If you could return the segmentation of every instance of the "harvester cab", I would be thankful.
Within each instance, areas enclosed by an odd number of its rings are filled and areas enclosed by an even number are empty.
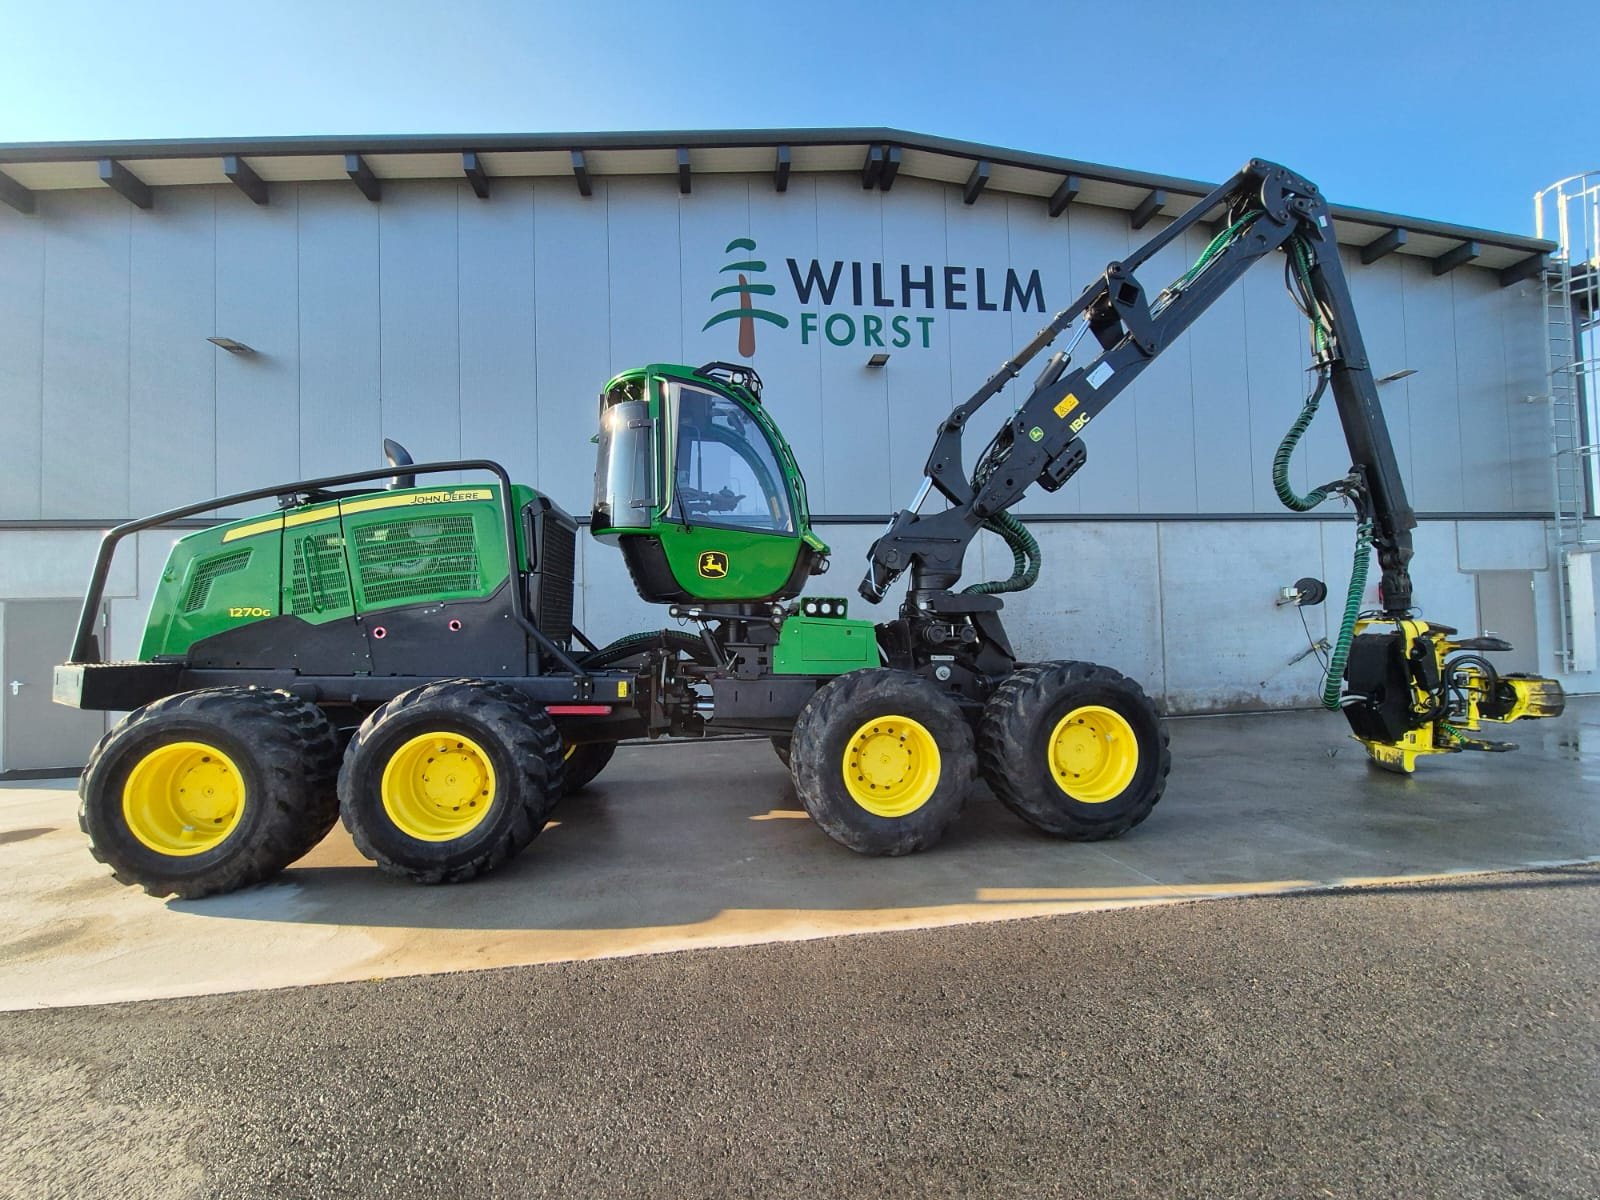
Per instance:
[[[800,592],[808,576],[826,571],[828,547],[812,532],[804,479],[787,442],[761,402],[761,378],[749,368],[717,362],[697,368],[659,364],[624,372],[608,382],[600,397],[600,427],[591,533],[620,548],[639,594],[648,602],[749,603],[790,599]]]

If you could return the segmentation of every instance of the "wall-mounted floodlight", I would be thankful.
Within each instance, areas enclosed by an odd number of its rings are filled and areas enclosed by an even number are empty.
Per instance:
[[[257,352],[253,347],[231,338],[216,336],[206,338],[209,342],[233,354],[243,356],[254,356]]]
[[[877,352],[870,356],[865,365],[870,368],[880,368],[886,366],[889,360],[890,356],[888,352]]]
[[[1390,373],[1379,378],[1375,381],[1380,385],[1395,382],[1418,373],[1416,369],[1405,368]]]

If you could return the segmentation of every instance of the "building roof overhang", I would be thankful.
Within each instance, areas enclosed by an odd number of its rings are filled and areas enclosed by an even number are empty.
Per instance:
[[[767,174],[781,191],[793,173],[848,173],[860,176],[865,187],[887,190],[901,177],[960,185],[968,204],[997,193],[1033,197],[1053,216],[1078,203],[1125,211],[1137,228],[1156,215],[1178,218],[1215,186],[1207,182],[884,128],[246,138],[0,144],[0,202],[32,212],[35,194],[63,190],[112,187],[143,208],[165,187],[234,184],[258,203],[268,202],[272,183],[344,180],[376,200],[387,180],[452,179],[469,183],[480,196],[491,195],[493,179],[563,177],[587,192],[595,178],[659,175],[676,178],[680,191],[690,194],[695,176],[722,174]],[[1348,206],[1333,206],[1339,243],[1362,250],[1366,262],[1392,253],[1428,259],[1438,274],[1468,262],[1497,271],[1506,285],[1537,273],[1556,244],[1529,237]]]

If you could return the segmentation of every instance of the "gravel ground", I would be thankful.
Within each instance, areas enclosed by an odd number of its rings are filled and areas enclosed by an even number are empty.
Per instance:
[[[104,1007],[0,1014],[0,1194],[7,1197],[670,1196],[1479,1197],[1600,1196],[1600,868],[1575,868],[1423,885],[1191,905],[801,943]]]

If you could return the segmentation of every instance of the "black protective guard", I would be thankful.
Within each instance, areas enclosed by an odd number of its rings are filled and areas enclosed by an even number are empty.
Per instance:
[[[1356,737],[1371,741],[1389,743],[1398,742],[1410,729],[1410,681],[1400,633],[1360,635],[1353,640],[1345,671],[1346,699],[1343,711]]]

